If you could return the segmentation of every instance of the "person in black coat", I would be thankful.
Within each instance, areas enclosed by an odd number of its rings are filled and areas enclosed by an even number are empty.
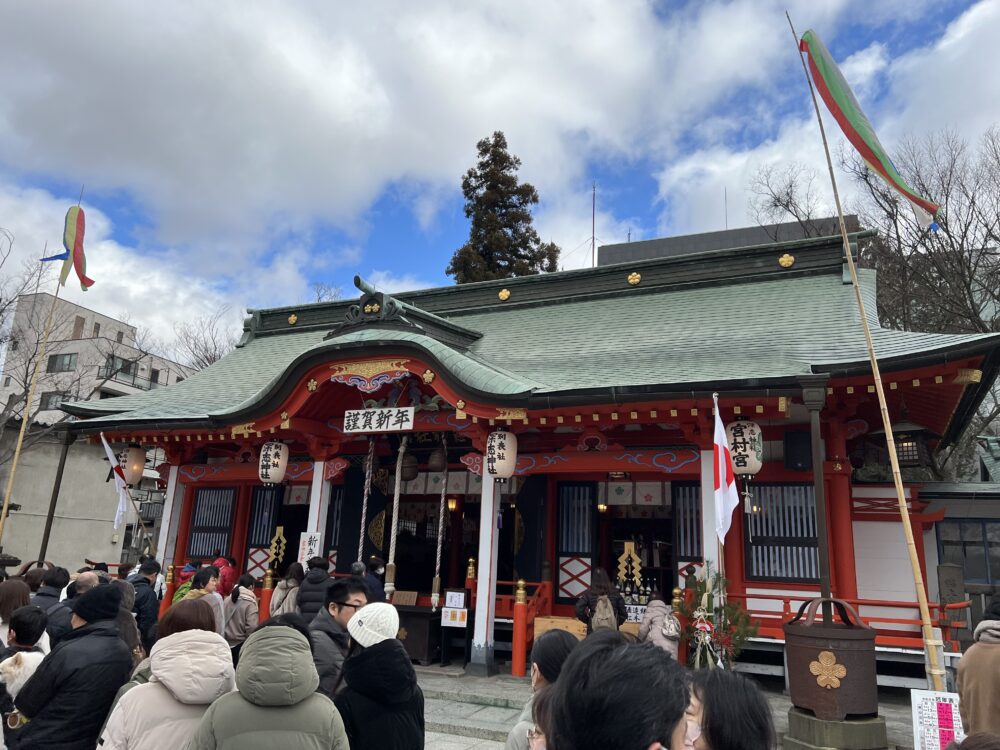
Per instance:
[[[305,578],[300,585],[297,603],[300,614],[310,622],[322,608],[326,600],[327,590],[332,583],[334,579],[330,578],[328,570],[328,562],[324,557],[316,556],[307,561],[308,571]]]
[[[137,574],[130,575],[127,580],[133,587],[135,591],[135,599],[132,611],[136,617],[136,623],[142,642],[142,646],[148,655],[155,639],[155,628],[159,613],[159,600],[153,587],[162,567],[155,559],[149,559],[142,563]]]
[[[50,647],[54,647],[67,634],[72,630],[71,621],[71,611],[68,605],[61,601],[62,590],[70,583],[70,574],[65,568],[55,567],[46,571],[39,589],[31,598],[31,604],[40,607],[46,615],[48,620],[46,631],[49,635]]]
[[[627,611],[624,598],[612,584],[606,572],[601,568],[594,567],[592,574],[592,581],[590,589],[583,594],[578,600],[575,607],[575,612],[578,619],[586,624],[588,633],[592,632],[592,619],[601,596],[607,596],[616,616],[618,629],[627,619]]]
[[[352,640],[351,650],[343,670],[343,685],[334,700],[343,720],[351,750],[422,750],[424,746],[424,698],[409,657],[396,635],[399,629],[399,618],[394,606],[386,603],[373,603],[357,611],[348,622],[348,631]]]
[[[349,648],[350,640],[346,627],[353,614],[368,603],[365,581],[354,578],[338,579],[327,589],[327,597],[324,606],[310,623],[310,639],[315,665],[320,678],[319,691],[333,698]]]
[[[384,576],[385,570],[385,563],[380,557],[372,556],[369,560],[367,568],[366,581],[371,592],[370,601],[379,601],[384,602],[386,599],[384,583],[380,576]]]
[[[15,698],[15,707],[28,721],[15,732],[10,747],[22,750],[94,750],[100,731],[118,690],[129,678],[132,668],[132,654],[120,637],[115,620],[121,605],[121,592],[114,586],[99,586],[74,599],[72,622],[74,630],[65,636],[44,660]]]

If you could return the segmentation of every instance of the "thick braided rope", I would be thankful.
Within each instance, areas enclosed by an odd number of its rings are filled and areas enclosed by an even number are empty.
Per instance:
[[[402,439],[397,459],[393,505],[391,533],[388,565],[394,565],[398,527],[398,517],[401,489],[401,472],[403,459],[405,455],[409,436],[405,435]]]
[[[372,479],[373,467],[375,444],[374,439],[369,438],[369,448],[366,463],[366,471],[361,514],[358,555],[357,561],[361,563],[363,556],[363,552],[366,527],[368,503],[369,499]]]
[[[435,582],[439,582],[441,564],[442,552],[447,489],[448,485],[448,473],[447,444],[444,436],[442,433],[442,448],[445,452],[445,463],[439,507],[439,521],[438,525],[436,559],[435,574]],[[432,609],[436,610],[439,598],[439,591],[432,591]]]

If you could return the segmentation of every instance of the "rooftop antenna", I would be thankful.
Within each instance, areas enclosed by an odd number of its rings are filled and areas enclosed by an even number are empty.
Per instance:
[[[628,229],[627,238],[627,242],[631,243],[631,228]]]
[[[596,180],[592,185],[592,235],[591,239],[592,253],[592,267],[596,267]]]

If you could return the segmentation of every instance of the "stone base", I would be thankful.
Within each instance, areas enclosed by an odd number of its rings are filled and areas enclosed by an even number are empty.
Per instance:
[[[481,677],[491,677],[498,674],[498,670],[494,658],[494,650],[492,645],[484,647],[480,646],[473,648],[469,661],[465,667],[465,674],[470,676]]]
[[[788,712],[789,727],[782,744],[785,750],[883,750],[888,747],[887,731],[885,719],[881,717],[855,720],[831,721],[820,720],[807,711],[793,707]]]

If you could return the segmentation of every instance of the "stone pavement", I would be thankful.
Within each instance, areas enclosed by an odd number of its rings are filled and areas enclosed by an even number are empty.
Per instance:
[[[418,680],[425,694],[427,735],[426,750],[502,750],[507,733],[514,724],[530,694],[529,680],[503,676],[488,678],[465,677],[459,668],[417,667]],[[880,713],[886,719],[890,745],[902,749],[912,748],[912,733],[909,691],[900,689],[880,690]],[[780,737],[787,729],[787,713],[790,705],[780,680],[767,679],[759,681],[772,708],[776,729]]]

